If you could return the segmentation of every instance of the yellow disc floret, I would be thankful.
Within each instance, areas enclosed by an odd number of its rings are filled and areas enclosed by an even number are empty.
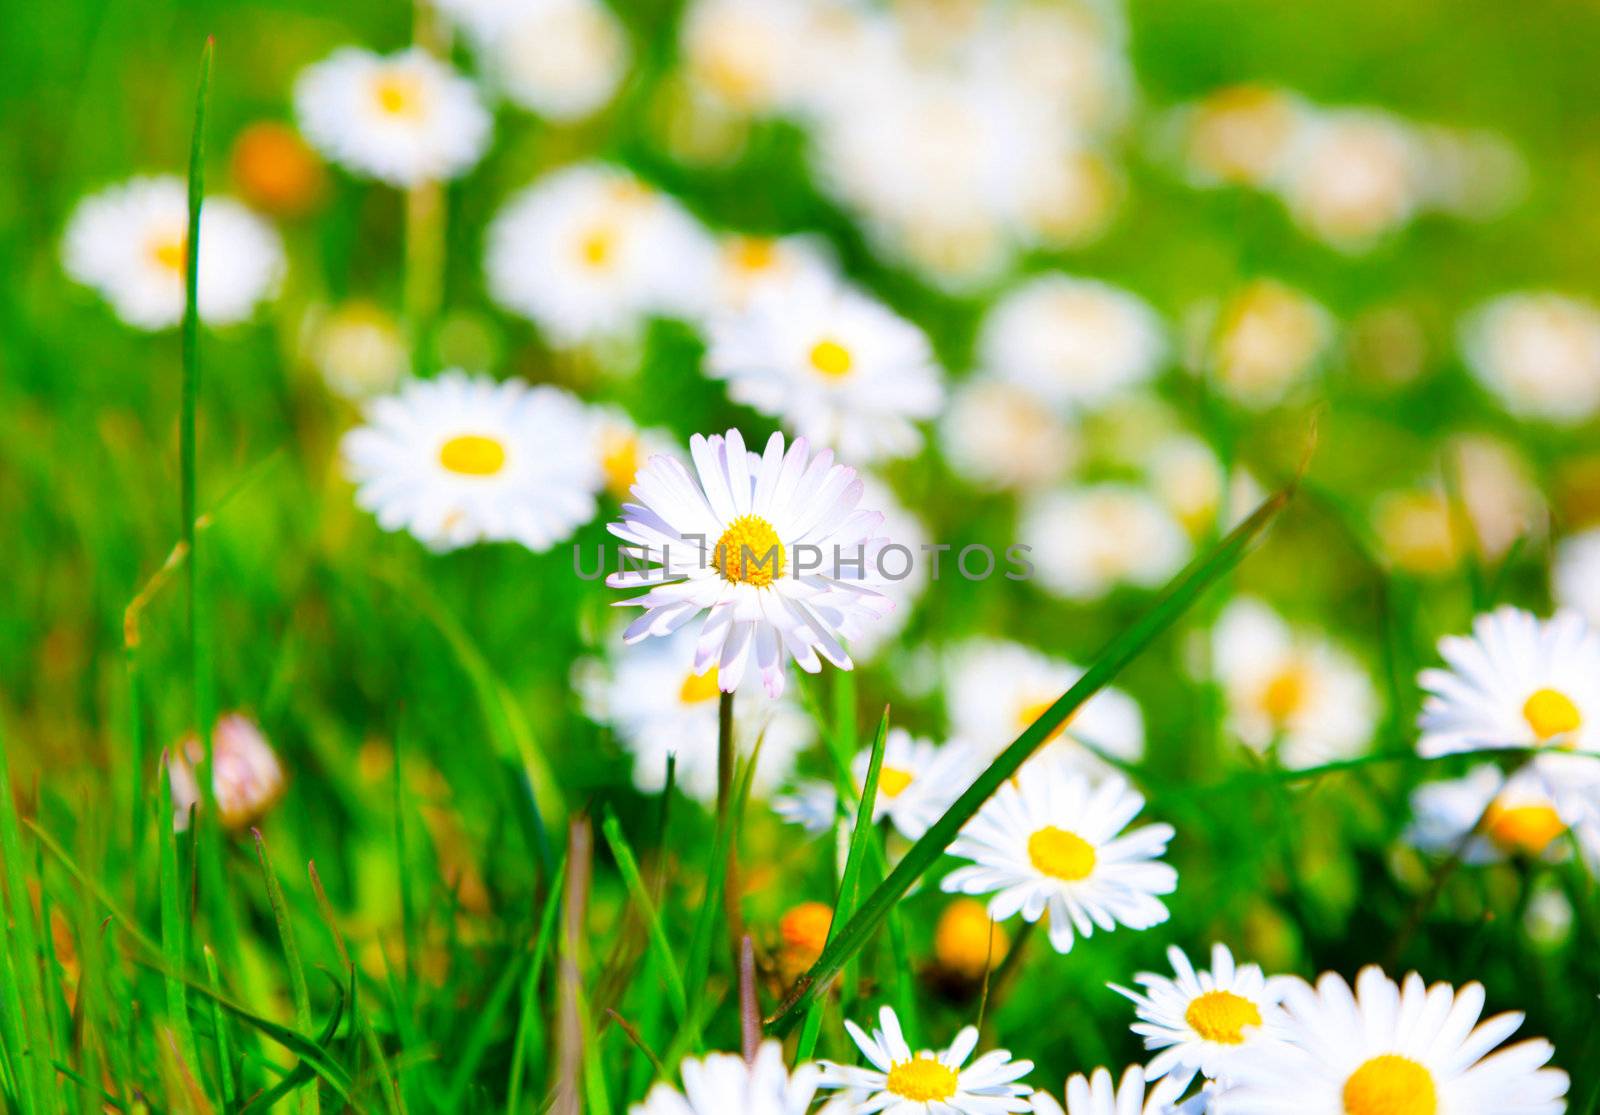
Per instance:
[[[851,351],[833,339],[825,339],[816,343],[810,350],[809,357],[813,369],[822,376],[835,379],[844,377],[850,373],[854,363]]]
[[[1263,1020],[1255,1002],[1229,991],[1214,990],[1200,995],[1191,1002],[1185,1014],[1185,1020],[1194,1031],[1206,1040],[1223,1044],[1240,1044],[1245,1040],[1244,1027],[1259,1027]]]
[[[1485,814],[1483,829],[1495,843],[1507,851],[1536,856],[1541,854],[1566,831],[1567,826],[1554,807],[1548,804],[1534,803],[1519,805],[1503,805],[1497,801],[1491,804]]]
[[[1540,742],[1546,742],[1556,737],[1574,732],[1582,726],[1582,717],[1575,703],[1562,692],[1549,688],[1542,688],[1530,695],[1523,706],[1523,715]]]
[[[887,1077],[886,1087],[889,1092],[913,1102],[943,1102],[955,1096],[958,1086],[958,1075],[956,1071],[930,1057],[919,1056],[911,1060],[894,1065]]]
[[[1394,1054],[1385,1054],[1366,1060],[1346,1081],[1342,1095],[1344,1111],[1349,1115],[1435,1115],[1438,1106],[1436,1086],[1429,1070],[1412,1059]]]
[[[462,475],[482,477],[492,476],[500,472],[506,462],[505,446],[495,438],[474,434],[465,434],[451,438],[442,445],[439,451],[439,462],[445,469]]]
[[[719,696],[718,667],[714,664],[704,674],[691,674],[686,677],[680,689],[680,702],[692,705]]]
[[[744,515],[734,520],[718,541],[714,553],[715,566],[729,583],[745,583],[765,588],[782,575],[784,568],[783,548],[775,530],[765,519],[754,515]]]
[[[892,799],[897,797],[907,789],[915,779],[911,771],[886,766],[880,770],[879,781],[879,791],[886,797]]]
[[[1035,868],[1045,875],[1064,881],[1078,881],[1088,877],[1093,872],[1096,862],[1096,853],[1093,846],[1076,834],[1053,826],[1046,826],[1033,833],[1029,838],[1027,847],[1030,860]]]
[[[1274,724],[1281,726],[1290,721],[1304,706],[1309,688],[1306,672],[1303,667],[1295,664],[1285,668],[1272,677],[1263,690],[1261,698],[1262,709]]]
[[[601,456],[601,471],[608,491],[618,499],[624,499],[628,494],[635,480],[639,468],[640,444],[637,435],[626,430],[608,434],[602,439]]]
[[[398,117],[413,117],[420,114],[422,106],[421,84],[413,74],[392,71],[380,75],[375,81],[372,88],[373,97],[381,111],[387,115]]]

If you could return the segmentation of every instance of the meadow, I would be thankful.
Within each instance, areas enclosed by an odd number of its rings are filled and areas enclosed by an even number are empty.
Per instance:
[[[60,2],[11,13],[0,77],[0,546],[7,589],[0,604],[0,1108],[21,1113],[294,1111],[978,1115],[1317,1111],[1335,1115],[1594,1114],[1600,1102],[1600,374],[1600,7],[1574,0],[1281,4],[1250,0],[445,0]],[[802,540],[868,556],[865,568],[796,568]],[[993,575],[970,576],[972,547],[998,555]],[[910,576],[885,572],[886,545],[905,549]]]

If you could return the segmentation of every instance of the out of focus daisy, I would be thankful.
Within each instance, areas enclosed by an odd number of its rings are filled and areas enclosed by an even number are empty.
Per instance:
[[[1548,516],[1544,495],[1528,461],[1515,447],[1503,440],[1483,434],[1471,433],[1451,437],[1444,452],[1454,471],[1460,499],[1481,552],[1492,561],[1502,559],[1519,541],[1546,528]]]
[[[926,525],[902,505],[891,488],[876,476],[863,472],[863,504],[878,510],[884,516],[881,533],[888,542],[876,550],[867,568],[866,582],[892,601],[895,607],[877,622],[858,632],[850,642],[850,652],[860,661],[870,661],[901,633],[912,616],[916,602],[926,590],[932,576],[925,549],[931,542]]]
[[[689,443],[695,474],[674,458],[657,455],[640,473],[632,490],[637,502],[624,505],[622,522],[610,524],[611,531],[654,568],[644,572],[623,571],[607,578],[612,588],[647,588],[645,593],[620,603],[646,610],[624,633],[627,643],[669,634],[707,613],[698,631],[694,669],[702,673],[717,664],[721,690],[735,692],[749,667],[758,671],[770,696],[782,694],[788,657],[813,674],[821,669],[819,655],[843,670],[854,664],[842,644],[892,607],[892,602],[866,584],[863,557],[880,544],[881,513],[858,508],[864,486],[853,469],[835,464],[830,450],[813,456],[804,437],[786,448],[782,434],[773,434],[761,456],[747,450],[738,429],[723,435],[694,435]]]
[[[409,347],[397,321],[377,304],[365,300],[354,300],[307,316],[304,340],[306,354],[332,391],[346,399],[361,400],[392,390],[409,371],[410,363]]]
[[[788,290],[808,275],[830,275],[835,269],[825,245],[809,236],[797,235],[776,237],[745,234],[728,234],[719,240],[716,291],[710,310],[712,316],[746,311],[758,293],[771,289]]]
[[[1042,155],[1039,167],[1019,184],[1018,221],[1030,238],[1047,247],[1060,250],[1081,247],[1098,238],[1112,222],[1123,191],[1123,184],[1107,157],[1089,149],[1070,149]]]
[[[1374,111],[1350,110],[1318,114],[1300,133],[1289,155],[1282,188],[1285,200],[1297,221],[1310,233],[1343,250],[1360,250],[1409,221],[1421,202],[1420,155],[1406,126],[1388,116]]]
[[[976,1026],[963,1028],[949,1047],[943,1051],[925,1050],[913,1052],[905,1040],[895,1010],[886,1006],[880,1009],[879,1026],[869,1034],[848,1019],[844,1026],[870,1065],[858,1068],[822,1061],[822,1088],[844,1089],[854,1112],[893,1112],[897,1115],[999,1115],[1006,1112],[1027,1112],[1028,1086],[1016,1082],[1034,1068],[1031,1061],[1014,1061],[1007,1050],[992,1050],[968,1064],[980,1038]]]
[[[1291,94],[1275,87],[1249,84],[1220,88],[1182,112],[1178,122],[1186,167],[1191,178],[1199,185],[1238,184],[1265,189],[1278,179],[1299,131],[1309,121],[1308,109]]]
[[[597,0],[537,0],[531,3],[497,5],[513,10],[504,18],[479,18],[471,36],[492,82],[515,104],[553,120],[570,121],[589,116],[611,100],[626,74],[630,51],[624,28],[608,6]]]
[[[1468,1112],[1494,1112],[1506,1115],[1561,1115],[1568,1086],[1567,1074],[1548,1065],[1555,1049],[1544,1039],[1531,1039],[1496,1050],[1524,1021],[1521,1013],[1503,1013],[1479,1023],[1486,995],[1481,984],[1469,983],[1458,991],[1443,982],[1429,987],[1413,972],[1399,986],[1374,965],[1359,972],[1354,992],[1336,973],[1325,973],[1314,988],[1299,981],[1288,986],[1284,1004],[1291,1019],[1287,1041],[1263,1047],[1229,1066],[1231,1086],[1218,1097],[1213,1108],[1222,1115],[1261,1115],[1288,1111],[1334,1115],[1453,1115]]]
[[[815,1099],[822,1075],[820,1067],[809,1063],[798,1066],[792,1073],[785,1066],[781,1045],[775,1041],[764,1042],[751,1062],[736,1054],[713,1053],[701,1058],[686,1058],[680,1065],[682,1092],[665,1081],[656,1084],[641,1103],[629,1107],[630,1115],[728,1115],[734,1111],[744,1115],[808,1115]],[[837,1099],[820,1108],[816,1115],[845,1115],[847,1107]]]
[[[976,899],[961,897],[951,901],[941,914],[935,928],[934,947],[935,963],[940,974],[967,984],[976,984],[989,972],[999,967],[1009,952],[1010,935],[992,920],[985,905]]]
[[[591,422],[580,401],[558,388],[473,376],[452,369],[433,379],[409,381],[397,394],[376,399],[366,407],[366,424],[347,433],[340,447],[347,473],[357,485],[356,502],[374,514],[383,530],[407,530],[429,547],[442,550],[483,542],[514,540],[537,552],[550,548],[594,515],[600,476],[592,441]]]
[[[184,312],[187,253],[187,187],[180,178],[139,176],[81,200],[69,220],[62,247],[64,268],[71,279],[97,290],[123,322],[143,330],[160,330],[178,325]],[[284,270],[284,251],[276,229],[236,201],[215,196],[204,201],[201,214],[198,277],[199,317],[209,325],[225,326],[248,319],[260,304],[274,295]]]
[[[537,181],[508,202],[489,227],[486,263],[490,293],[498,303],[536,322],[554,344],[570,347],[604,338],[633,335],[649,316],[697,316],[711,286],[715,253],[709,237],[680,205],[622,170],[600,164],[585,164],[561,169]]]
[[[707,364],[708,374],[728,381],[730,397],[780,419],[800,435],[861,461],[910,455],[920,448],[921,436],[913,423],[935,416],[943,399],[941,375],[923,332],[862,293],[814,271],[804,273],[792,283],[757,291],[744,311],[720,317],[712,324]]]
[[[979,770],[975,753],[958,739],[942,744],[914,737],[903,728],[895,727],[887,735],[872,819],[875,823],[887,817],[896,830],[908,840],[918,840],[970,785]],[[837,810],[827,783],[807,783],[794,797],[774,803],[779,813],[815,832],[830,828]],[[850,770],[857,793],[862,792],[870,766],[871,748],[859,752]]]
[[[300,217],[316,208],[327,192],[326,174],[322,162],[292,127],[273,121],[260,121],[245,128],[234,141],[230,161],[231,177],[244,200],[261,211],[283,217]]]
[[[1354,658],[1319,634],[1295,630],[1265,604],[1248,596],[1233,600],[1220,616],[1213,634],[1213,664],[1227,703],[1229,730],[1251,749],[1264,753],[1271,749],[1285,767],[1296,769],[1354,756],[1369,744],[1377,716],[1376,697],[1368,674]]]
[[[236,712],[223,715],[215,723],[212,744],[212,787],[222,826],[237,831],[257,822],[282,797],[287,779],[278,757],[258,725],[246,715]],[[166,755],[173,807],[175,832],[187,832],[192,812],[203,804],[195,768],[205,760],[205,749],[197,735],[190,734]]]
[[[1333,319],[1322,306],[1303,293],[1277,281],[1264,279],[1252,282],[1224,304],[1215,322],[1208,327],[1209,338],[1207,365],[1221,391],[1246,407],[1263,408],[1280,403],[1294,388],[1308,379],[1326,355],[1333,338]]]
[[[387,56],[348,46],[303,71],[295,81],[294,98],[299,125],[308,139],[329,159],[355,173],[401,187],[458,177],[477,163],[490,141],[491,119],[471,83],[421,49],[412,48]]]
[[[1468,838],[1461,855],[1469,863],[1495,862],[1510,856],[1542,857],[1562,850],[1559,840],[1582,814],[1571,794],[1563,801],[1551,792],[1551,784],[1537,768],[1525,768],[1508,778],[1493,764],[1482,764],[1458,779],[1424,783],[1411,794],[1413,822],[1406,835],[1409,842],[1423,851],[1454,852]],[[1590,785],[1600,783],[1600,759],[1573,756],[1572,761],[1589,767],[1586,780]],[[1551,772],[1560,777],[1564,772],[1557,768]]]
[[[805,6],[784,0],[697,0],[688,7],[682,24],[681,47],[687,74],[695,90],[736,113],[758,115],[779,111],[791,104],[804,75],[800,72],[801,38],[804,32]]]
[[[1229,477],[1213,450],[1200,438],[1177,432],[1161,438],[1143,454],[1151,488],[1192,539],[1203,537],[1215,529],[1227,529],[1241,521],[1261,499],[1260,486],[1248,472],[1236,468]]]
[[[659,454],[678,455],[677,443],[670,432],[662,428],[640,428],[622,407],[601,406],[592,409],[595,428],[595,448],[597,452],[605,490],[619,503],[627,500],[639,471],[650,458]]]
[[[977,638],[955,648],[949,658],[946,673],[948,707],[954,735],[973,744],[986,759],[997,755],[1082,677],[1082,668],[1019,644]],[[1098,690],[1048,742],[1041,753],[1096,775],[1110,772],[1097,752],[1127,763],[1142,759],[1145,741],[1142,715],[1136,702],[1121,690],[1108,686]]]
[[[1170,1112],[1190,1113],[1203,1111],[1204,1107],[1172,1106],[1182,1091],[1170,1078],[1154,1084],[1147,1093],[1147,1083],[1152,1083],[1141,1066],[1135,1065],[1126,1069],[1119,1084],[1114,1084],[1110,1071],[1104,1067],[1098,1068],[1089,1076],[1074,1073],[1065,1084],[1065,1108],[1052,1095],[1038,1091],[1030,1098],[1031,1110],[1035,1115],[1166,1115]]]
[[[1600,627],[1600,526],[1563,539],[1556,546],[1554,563],[1553,588],[1556,604],[1585,617],[1592,626]]]
[[[706,804],[715,801],[718,789],[718,733],[719,677],[715,666],[704,672],[694,671],[694,637],[684,629],[671,637],[619,648],[604,666],[583,673],[577,680],[587,716],[613,727],[621,744],[632,755],[634,784],[643,793],[657,793],[663,789],[668,755],[676,755],[676,783],[688,797]],[[791,776],[797,756],[816,739],[811,719],[790,700],[770,701],[748,684],[734,699],[734,738],[739,755],[753,754],[759,739],[760,749],[750,788],[754,797],[764,799]]]
[[[1098,282],[1053,273],[1033,280],[1002,298],[986,317],[978,343],[981,365],[1055,405],[1065,407],[1101,405],[1156,374],[1166,355],[1163,327],[1151,309],[1132,294]]]
[[[1036,488],[1052,482],[1064,473],[1075,456],[1074,435],[1064,420],[1028,389],[985,373],[957,386],[941,424],[941,447],[955,472],[978,487],[1014,490]]]
[[[1373,529],[1386,561],[1395,567],[1410,573],[1428,576],[1444,574],[1456,568],[1463,550],[1456,519],[1447,494],[1440,490],[1423,488],[1390,492],[1379,498],[1373,512]]]
[[[1143,807],[1144,799],[1116,775],[1093,787],[1085,775],[1045,755],[1026,763],[1015,779],[1004,783],[950,846],[950,855],[973,862],[952,871],[940,884],[945,891],[975,895],[990,894],[989,913],[998,922],[1019,913],[1032,923],[1048,914],[1048,937],[1058,952],[1070,952],[1076,937],[1123,926],[1143,930],[1166,921],[1170,913],[1159,898],[1176,890],[1177,872],[1159,860],[1175,832],[1169,824],[1151,824],[1124,834],[1124,829]]]
[[[1021,509],[1017,538],[1030,548],[1039,583],[1048,592],[1070,600],[1085,601],[1098,600],[1119,584],[1148,589],[1161,586],[1190,558],[1191,546],[1187,533],[1160,501],[1136,486],[1108,483],[1047,493],[1033,498]]]
[[[1143,993],[1112,986],[1134,1003],[1139,1021],[1131,1028],[1144,1039],[1145,1049],[1155,1054],[1146,1069],[1147,1080],[1168,1079],[1176,1096],[1185,1092],[1197,1073],[1212,1081],[1224,1075],[1228,1061],[1282,1038],[1286,1027],[1279,1007],[1284,991],[1281,981],[1269,980],[1256,964],[1237,965],[1227,947],[1219,943],[1212,946],[1210,970],[1196,970],[1181,949],[1170,947],[1167,954],[1176,978],[1143,972],[1133,978]]]
[[[1461,332],[1462,349],[1470,371],[1507,409],[1518,416],[1569,425],[1583,422],[1600,410],[1600,308],[1585,300],[1549,292],[1506,294],[1484,304],[1467,318]]]
[[[1588,752],[1600,751],[1600,636],[1577,614],[1563,611],[1547,621],[1508,605],[1474,619],[1472,636],[1446,636],[1438,645],[1446,667],[1422,670],[1418,680],[1427,695],[1420,718],[1419,753],[1428,756],[1490,748],[1535,747]]]

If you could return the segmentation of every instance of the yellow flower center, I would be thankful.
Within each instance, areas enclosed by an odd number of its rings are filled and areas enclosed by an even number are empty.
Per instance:
[[[1344,1109],[1347,1115],[1435,1115],[1438,1106],[1436,1087],[1431,1073],[1423,1066],[1410,1058],[1393,1054],[1385,1054],[1366,1060],[1346,1081],[1342,1095]]]
[[[887,766],[881,768],[879,778],[879,790],[887,798],[896,798],[907,789],[914,780],[914,775],[909,771]]]
[[[777,261],[777,254],[775,242],[769,238],[755,237],[739,237],[735,242],[730,253],[733,264],[740,271],[754,273],[765,271],[771,268]]]
[[[174,234],[160,236],[152,240],[148,247],[149,256],[159,267],[181,275],[185,272],[187,260],[187,232],[180,231]]]
[[[781,543],[772,525],[759,516],[745,515],[734,520],[717,543],[714,559],[724,578],[731,583],[746,583],[761,587],[768,586],[783,573],[784,563]]]
[[[1284,725],[1298,713],[1305,703],[1309,688],[1306,672],[1300,665],[1294,664],[1286,667],[1269,680],[1261,695],[1262,709],[1276,725]]]
[[[588,267],[598,270],[608,268],[615,259],[618,237],[616,229],[609,225],[601,225],[588,230],[580,239],[578,248],[581,261]]]
[[[439,451],[439,462],[445,469],[463,475],[484,477],[496,475],[505,465],[506,453],[504,445],[495,438],[474,434],[466,434],[454,437],[445,442]]]
[[[1544,743],[1557,736],[1570,734],[1582,726],[1581,715],[1576,705],[1568,696],[1554,689],[1544,688],[1534,692],[1523,705],[1523,715],[1539,740]]]
[[[956,1071],[929,1057],[919,1056],[911,1060],[894,1065],[887,1076],[886,1089],[896,1095],[915,1102],[946,1101],[955,1095],[958,1085],[958,1075]]]
[[[1094,847],[1074,833],[1052,826],[1047,826],[1031,834],[1028,843],[1028,855],[1034,867],[1046,876],[1065,881],[1077,881],[1087,878],[1093,871],[1096,864],[1096,853]]]
[[[1547,804],[1530,804],[1514,806],[1502,806],[1498,801],[1490,805],[1485,816],[1483,829],[1495,843],[1510,852],[1520,852],[1532,856],[1542,854],[1567,828],[1555,809]]]
[[[719,696],[718,668],[714,663],[704,674],[691,674],[686,677],[680,689],[680,702],[687,704],[699,703]]]
[[[414,117],[420,114],[422,104],[421,85],[413,74],[398,72],[389,72],[381,75],[373,82],[372,93],[375,101],[384,114],[395,117]]]
[[[1229,991],[1215,990],[1203,994],[1193,1000],[1185,1013],[1185,1020],[1193,1030],[1206,1040],[1226,1044],[1241,1044],[1244,1040],[1244,1026],[1261,1026],[1262,1020],[1258,1006],[1250,1000]]]
[[[601,468],[607,489],[618,499],[626,497],[635,479],[639,465],[640,446],[637,436],[630,432],[619,432],[608,436],[602,442]]]
[[[1055,703],[1054,699],[1048,698],[1043,700],[1024,703],[1018,707],[1017,722],[1020,730],[1025,730],[1043,716]],[[1045,742],[1051,742],[1061,737],[1076,716],[1076,711],[1048,736]]]
[[[816,343],[810,351],[809,358],[814,370],[825,377],[837,379],[847,375],[852,371],[853,361],[851,352],[841,344],[831,339],[826,339]]]

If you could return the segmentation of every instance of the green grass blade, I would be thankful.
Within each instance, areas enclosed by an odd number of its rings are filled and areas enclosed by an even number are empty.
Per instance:
[[[981,773],[973,784],[906,854],[797,984],[768,1025],[777,1036],[786,1035],[874,932],[913,884],[937,861],[983,804],[1063,723],[1193,604],[1203,591],[1237,564],[1292,496],[1292,488],[1273,495],[1211,551],[1195,560],[1168,585],[1154,605],[1130,627],[1113,639],[1083,676]]]
[[[237,1101],[237,1092],[232,1063],[232,1053],[227,1032],[227,1021],[217,1000],[212,997],[212,1025],[221,1080],[221,1086],[225,1109],[232,1109]],[[208,981],[215,995],[221,992],[219,973],[213,950],[208,946],[203,949]]]
[[[549,888],[534,949],[533,959],[523,984],[518,1025],[512,1051],[512,1063],[508,1084],[506,1113],[512,1115],[521,1111],[522,1083],[528,1046],[536,1040],[532,1032],[543,1027],[534,1005],[540,980],[551,947],[566,871],[566,862],[564,858],[549,881]]]
[[[309,994],[301,958],[286,903],[280,885],[272,868],[259,830],[251,829],[264,881],[286,960],[297,1027],[302,1033],[310,1033],[313,1022]],[[320,1108],[317,1090],[315,1085],[301,1093],[300,1109],[310,1115],[317,1115]]]
[[[30,1112],[58,1110],[57,1093],[49,1063],[54,1057],[46,1027],[47,1012],[40,972],[40,939],[26,885],[28,875],[21,840],[21,831],[10,780],[8,746],[0,732],[0,863],[3,867],[10,906],[10,927],[0,928],[9,972],[6,977],[7,1013],[15,1013],[14,1025],[25,1044],[17,1050],[7,1050],[15,1056],[13,1067]]]
[[[158,773],[160,788],[160,807],[156,819],[159,844],[159,871],[161,954],[165,972],[166,1006],[177,1035],[181,1056],[188,1065],[198,1068],[200,1062],[197,1057],[184,977],[187,967],[188,945],[188,924],[183,911],[184,888],[178,861],[178,838],[173,826],[174,808],[167,764],[164,760]]]
[[[681,974],[674,959],[655,904],[642,876],[635,857],[614,814],[607,808],[602,825],[602,832],[616,860],[632,899],[638,907],[646,923],[647,937],[666,985],[669,1001],[680,1024],[688,1018],[687,998]]]

